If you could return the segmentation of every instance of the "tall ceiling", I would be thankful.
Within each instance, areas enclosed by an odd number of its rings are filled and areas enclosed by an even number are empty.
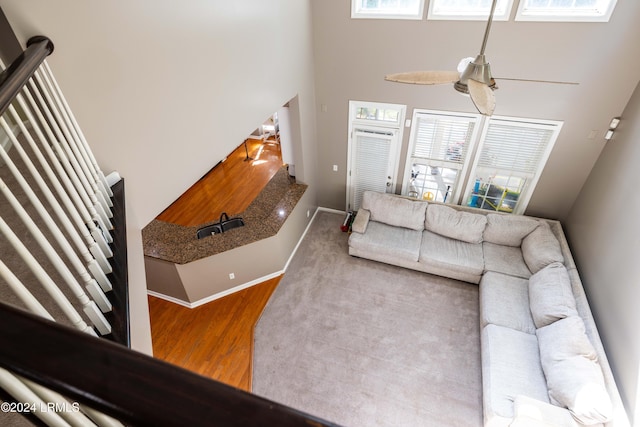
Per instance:
[[[562,219],[566,216],[605,143],[603,136],[611,118],[621,114],[640,79],[640,58],[637,54],[640,37],[640,2],[619,1],[609,23],[571,23],[502,21],[494,22],[486,50],[494,76],[502,77],[578,82],[577,86],[505,81],[498,80],[496,115],[561,120],[564,126],[526,213]],[[347,104],[349,99],[407,104],[409,112],[416,108],[440,110],[476,112],[469,99],[460,95],[450,86],[416,86],[387,82],[382,78],[389,73],[418,70],[454,70],[461,58],[476,55],[480,49],[486,23],[479,21],[429,21],[350,19],[350,2],[342,0],[313,0],[313,9],[316,79],[316,94],[319,104],[327,105],[327,113],[318,113],[319,142],[326,145],[321,152],[319,171],[337,163],[336,153],[345,151],[342,145],[347,134]],[[344,195],[333,196],[325,192],[327,199],[319,202],[324,205],[344,204]],[[334,187],[345,177],[329,176],[327,187]],[[405,151],[408,136],[405,130]],[[595,137],[588,139],[595,129]]]

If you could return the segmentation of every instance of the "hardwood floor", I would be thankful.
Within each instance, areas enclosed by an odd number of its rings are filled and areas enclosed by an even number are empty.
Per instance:
[[[282,165],[280,145],[271,140],[265,142],[261,140],[247,139],[248,154],[254,160],[246,161],[246,153],[244,143],[239,145],[224,161],[218,164],[161,213],[156,219],[175,224],[186,226],[195,226],[218,219],[222,212],[226,212],[229,216],[236,215],[244,211],[260,192]]]
[[[269,298],[282,278],[278,277],[193,309],[187,308],[149,295],[149,304],[153,349],[155,357],[208,377],[247,391],[251,391],[253,335],[254,327]],[[271,140],[265,141],[248,139],[246,143],[251,161],[246,161],[245,143],[237,147],[226,159],[211,170],[158,216],[158,220],[185,226],[195,226],[217,219],[223,211],[230,216],[243,212],[282,166],[280,145]]]
[[[271,295],[277,286],[282,276],[275,278],[196,308],[190,309],[149,295],[149,305],[154,356],[165,361],[246,391],[251,391],[253,343],[253,333],[254,327]]]

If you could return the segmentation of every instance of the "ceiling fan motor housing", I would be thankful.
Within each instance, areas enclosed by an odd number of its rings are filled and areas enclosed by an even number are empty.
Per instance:
[[[481,83],[487,84],[490,88],[495,89],[495,81],[491,76],[490,65],[486,60],[485,55],[479,55],[467,65],[459,80],[454,85],[455,89],[463,93],[468,94],[468,87],[467,83],[468,79],[472,79]]]

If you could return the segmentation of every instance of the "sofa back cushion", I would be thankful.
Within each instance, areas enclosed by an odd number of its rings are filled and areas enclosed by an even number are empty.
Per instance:
[[[425,213],[427,206],[427,202],[421,201],[415,201],[390,194],[368,191],[364,191],[362,201],[362,208],[370,211],[370,220],[379,222],[394,226],[420,231],[424,230]]]
[[[516,215],[510,215],[494,213],[490,213],[486,215],[487,217],[487,225],[484,231],[483,238],[484,241],[500,245],[516,247],[520,247],[523,239],[535,229],[540,224],[537,220]]]
[[[529,304],[534,323],[538,329],[561,319],[572,316],[577,316],[576,304],[567,270],[563,264],[557,262],[551,264],[532,275],[529,279],[528,289],[529,295]]]
[[[485,215],[481,214],[475,214],[456,210],[447,206],[442,205],[430,204],[427,210],[424,228],[436,234],[470,243],[482,243],[483,239],[483,234],[487,220]]]
[[[583,320],[577,316],[571,316],[541,328],[536,331],[539,347],[541,364],[546,378],[550,401],[556,405],[568,408],[574,418],[582,424],[589,425],[608,422],[612,417],[613,413],[612,403],[604,383],[604,378],[595,349],[586,335]]]
[[[524,260],[532,274],[534,274],[546,266],[554,262],[564,263],[564,259],[559,242],[553,233],[549,225],[546,221],[539,221],[539,225],[529,234],[522,240],[521,248]]]

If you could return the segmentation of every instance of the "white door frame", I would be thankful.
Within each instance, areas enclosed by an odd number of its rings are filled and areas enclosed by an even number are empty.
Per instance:
[[[363,130],[373,132],[382,132],[393,133],[395,137],[392,142],[390,156],[390,160],[393,164],[390,183],[387,187],[390,192],[394,192],[396,186],[400,160],[401,148],[403,140],[403,133],[406,114],[406,105],[361,101],[353,101],[349,100],[349,107],[348,139],[347,150],[347,182],[346,201],[345,205],[347,210],[349,210],[352,197],[352,193],[353,189],[351,179],[352,162],[354,134],[355,130]],[[392,122],[388,121],[361,119],[356,118],[357,108],[364,108],[391,109],[399,111],[397,120]]]

